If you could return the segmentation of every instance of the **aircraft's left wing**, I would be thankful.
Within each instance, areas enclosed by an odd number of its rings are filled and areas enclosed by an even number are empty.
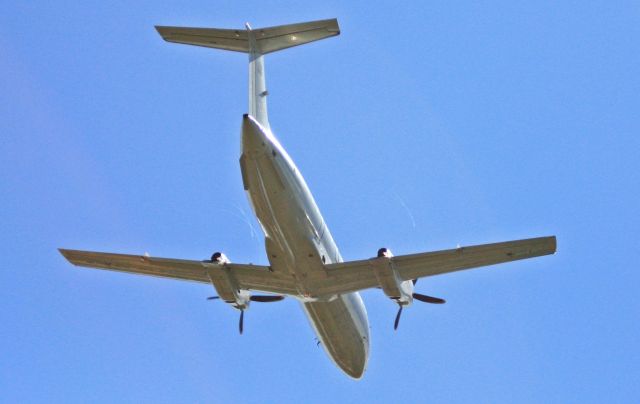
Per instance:
[[[393,271],[401,281],[409,280],[457,271],[546,255],[556,253],[556,240],[555,236],[543,237],[463,247],[453,249],[398,256],[387,258],[376,258],[331,264],[327,265],[324,277],[318,281],[316,291],[317,295],[329,295],[353,292],[364,289],[381,286],[380,282],[374,270],[381,265],[386,267],[385,271]]]
[[[143,256],[60,249],[61,254],[71,263],[78,266],[111,270],[136,274],[213,284],[226,281],[226,277],[232,276],[236,284],[243,289],[290,295],[297,293],[294,280],[290,275],[271,271],[269,267],[260,265],[227,263],[220,265],[205,261],[174,259]]]

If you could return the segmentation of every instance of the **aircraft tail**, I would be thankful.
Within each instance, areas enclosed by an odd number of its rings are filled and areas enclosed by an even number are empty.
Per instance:
[[[272,27],[253,29],[247,23],[245,30],[156,26],[156,30],[166,41],[171,42],[246,53],[249,53],[249,114],[255,117],[257,121],[265,127],[269,128],[267,115],[266,98],[268,94],[265,83],[263,55],[269,53],[338,35],[340,32],[337,19],[322,20]]]
[[[239,30],[229,29],[156,26],[157,31],[166,41],[171,42],[234,51],[248,53],[256,52],[262,55],[337,35],[341,33],[336,19],[323,20],[255,29]],[[251,47],[252,35],[255,39],[255,50]]]

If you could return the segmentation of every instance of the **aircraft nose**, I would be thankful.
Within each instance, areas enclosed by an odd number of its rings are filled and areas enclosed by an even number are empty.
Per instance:
[[[339,366],[346,374],[355,379],[361,379],[365,371],[367,363],[368,357],[368,342],[363,340],[363,344],[359,347],[352,350],[351,354],[338,363]]]

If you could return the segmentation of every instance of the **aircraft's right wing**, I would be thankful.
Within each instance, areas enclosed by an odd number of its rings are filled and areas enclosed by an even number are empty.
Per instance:
[[[544,237],[488,244],[464,247],[446,250],[398,256],[390,258],[379,258],[331,264],[326,266],[326,277],[320,281],[317,291],[318,295],[326,295],[346,293],[379,286],[373,268],[377,260],[388,260],[391,266],[402,280],[409,280],[451,272],[551,254],[556,253],[556,236]]]
[[[60,249],[61,254],[71,263],[78,266],[145,275],[220,285],[225,285],[229,276],[233,278],[234,284],[243,289],[290,295],[297,294],[295,279],[288,274],[271,271],[269,267],[260,265],[227,263],[223,265],[217,265],[207,261],[201,261],[152,257],[147,256]]]

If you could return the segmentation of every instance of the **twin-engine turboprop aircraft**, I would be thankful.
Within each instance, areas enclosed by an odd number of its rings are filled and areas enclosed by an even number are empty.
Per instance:
[[[416,300],[429,303],[444,303],[444,300],[413,292],[418,278],[555,253],[557,239],[553,236],[473,246],[394,257],[388,249],[382,247],[375,257],[356,261],[344,262],[303,177],[291,158],[271,131],[267,117],[264,54],[338,35],[340,31],[336,19],[318,21],[258,29],[252,29],[248,24],[241,30],[172,27],[158,26],[157,30],[166,41],[247,53],[249,57],[249,113],[242,116],[242,152],[239,160],[244,188],[265,236],[265,247],[270,266],[231,263],[224,254],[217,252],[207,261],[173,259],[60,249],[61,253],[74,265],[207,283],[212,284],[222,300],[240,311],[239,330],[243,332],[243,317],[251,302],[271,302],[290,297],[299,300],[325,350],[338,367],[353,378],[361,378],[367,365],[370,342],[368,319],[364,305],[358,291],[369,288],[379,288],[400,307],[393,326],[397,328],[402,309]],[[253,291],[266,292],[271,295],[252,295]]]

